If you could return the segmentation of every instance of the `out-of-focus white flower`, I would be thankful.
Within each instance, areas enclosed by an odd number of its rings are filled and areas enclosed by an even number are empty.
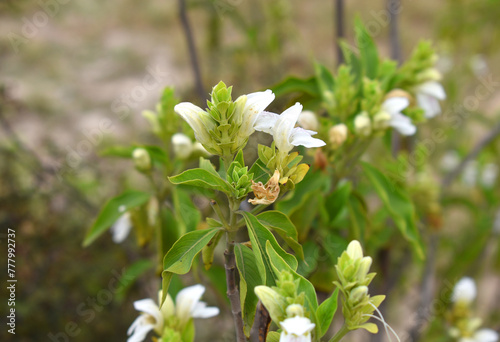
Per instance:
[[[472,187],[476,185],[479,173],[478,169],[478,165],[477,161],[469,161],[465,166],[463,170],[462,176],[462,180],[464,184],[470,187]]]
[[[488,64],[484,56],[480,54],[475,54],[477,55],[472,56],[470,62],[470,66],[474,74],[478,77],[483,76],[488,73],[489,69]]]
[[[475,300],[477,293],[476,286],[474,280],[468,277],[464,277],[456,284],[453,290],[452,297],[452,301],[456,303],[460,302],[461,303],[469,305]]]
[[[493,330],[489,329],[481,329],[474,333],[475,334],[471,337],[464,337],[459,340],[459,342],[497,342],[499,337],[497,332]]]
[[[340,124],[335,125],[329,129],[329,138],[332,148],[337,148],[343,144],[347,138],[348,134],[348,129],[346,125],[342,123]]]
[[[281,322],[279,324],[283,331],[282,332],[280,338],[280,342],[311,342],[311,332],[314,328],[315,324],[305,317],[296,316],[292,318],[288,318]]]
[[[151,299],[145,299],[134,302],[134,308],[142,313],[132,324],[127,332],[130,336],[127,342],[142,342],[148,333],[153,330],[161,336],[166,320],[171,316],[175,315],[179,323],[178,329],[182,330],[187,322],[192,318],[209,318],[219,314],[219,309],[216,307],[207,307],[206,303],[200,300],[205,290],[204,286],[199,284],[182,289],[177,295],[175,305],[169,294],[161,308]],[[159,296],[161,299],[161,291]]]
[[[434,80],[430,80],[432,81],[427,81],[419,85],[415,88],[416,97],[418,105],[424,110],[426,118],[431,118],[441,113],[441,109],[439,101],[446,99],[446,94],[441,84]]]
[[[481,176],[481,182],[485,187],[490,188],[494,186],[496,182],[499,170],[498,166],[497,165],[492,163],[487,163],[483,168]]]
[[[370,117],[369,116],[367,112],[362,112],[356,116],[354,120],[354,127],[356,134],[363,136],[368,136],[370,135],[372,130]]]
[[[262,112],[259,116],[255,125],[255,130],[268,133],[272,135],[279,151],[283,153],[288,153],[294,148],[292,147],[301,145],[309,148],[318,147],[326,145],[324,141],[312,137],[316,132],[308,130],[295,126],[302,110],[302,106],[300,103],[296,103],[295,105],[287,109],[280,115],[269,112]]]
[[[157,304],[153,300],[148,298],[134,302],[134,308],[141,313],[128,329],[127,334],[130,336],[126,342],[143,342],[149,332],[153,330],[160,335],[162,334],[165,320],[161,311]]]
[[[305,110],[299,115],[298,121],[298,125],[307,130],[316,131],[317,131],[319,127],[319,123],[315,113],[311,111]]]
[[[410,101],[405,97],[390,97],[384,101],[381,108],[381,112],[387,112],[390,116],[389,125],[395,129],[401,134],[405,136],[409,136],[415,134],[417,128],[413,124],[410,118],[401,113],[404,109],[408,107]]]
[[[460,158],[459,154],[455,151],[449,151],[444,154],[444,155],[441,160],[441,169],[446,172],[449,172],[456,169],[460,163]]]
[[[173,150],[176,156],[181,160],[186,159],[190,156],[193,150],[193,144],[190,138],[184,134],[180,133],[177,133],[172,136],[171,140],[173,148]]]
[[[125,212],[126,208],[122,204],[117,211],[123,213],[118,219],[111,227],[110,230],[112,234],[112,238],[115,243],[120,243],[124,241],[128,235],[132,227],[132,223],[131,221],[129,212]]]
[[[146,149],[142,148],[136,148],[133,150],[132,157],[134,162],[137,169],[141,171],[147,171],[151,169],[151,158],[148,151]]]

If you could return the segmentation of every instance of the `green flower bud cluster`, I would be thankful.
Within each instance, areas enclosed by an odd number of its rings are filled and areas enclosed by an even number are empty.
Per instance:
[[[342,64],[338,70],[333,93],[334,103],[333,102],[334,107],[333,114],[341,119],[341,121],[346,121],[348,117],[352,115],[356,111],[359,101],[357,94],[356,78],[351,72],[351,68]]]
[[[243,121],[244,108],[247,100],[247,96],[241,96],[233,103],[231,93],[233,87],[228,87],[221,81],[218,85],[213,88],[211,95],[211,100],[207,101],[208,109],[208,113],[215,124],[212,129],[209,129],[209,133],[216,145],[215,149],[219,152],[220,155],[227,154],[233,154],[244,147],[248,140],[248,136],[242,137],[238,134]]]
[[[296,316],[307,317],[307,313],[304,313],[305,294],[302,292],[297,295],[297,291],[300,279],[295,279],[291,273],[287,271],[282,271],[277,281],[277,285],[272,287],[264,286],[258,286],[254,289],[256,294],[268,311],[272,320],[277,324],[284,321],[286,318],[290,318]]]
[[[258,147],[258,151],[259,159],[268,170],[271,175],[276,170],[278,170],[280,174],[280,184],[286,185],[288,189],[293,189],[299,182],[303,180],[309,169],[309,165],[305,164],[306,163],[299,164],[303,157],[298,152],[282,155],[275,148],[274,141],[271,147],[260,145]]]
[[[234,160],[228,169],[227,175],[227,179],[234,189],[235,197],[238,199],[244,198],[251,191],[251,187],[253,178],[253,173],[248,173],[248,167],[243,167],[239,162]]]
[[[169,141],[171,136],[177,132],[179,119],[174,110],[175,105],[179,102],[174,95],[174,89],[171,87],[166,87],[164,91],[160,102],[156,106],[156,112],[148,110],[143,111],[142,114],[149,123],[154,133],[159,137],[165,141]]]
[[[363,257],[363,252],[359,241],[352,241],[347,248],[338,259],[337,265],[335,267],[340,281],[333,282],[339,288],[343,294],[343,313],[348,330],[353,330],[361,328],[373,333],[379,332],[375,324],[366,322],[371,318],[375,308],[379,306],[386,297],[382,295],[371,297],[368,292],[368,286],[374,278],[375,273],[368,273],[372,262],[371,257]]]
[[[410,57],[400,69],[400,73],[399,88],[408,89],[423,82],[431,80],[437,80],[436,77],[439,77],[437,72],[434,68],[438,58],[430,42],[426,41],[422,41],[417,46]]]
[[[367,113],[371,116],[375,115],[379,110],[385,94],[382,93],[380,82],[376,80],[371,80],[366,77],[363,81],[363,96],[361,102],[361,110]]]

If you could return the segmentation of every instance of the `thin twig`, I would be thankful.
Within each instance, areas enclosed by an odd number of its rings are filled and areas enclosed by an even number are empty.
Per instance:
[[[442,184],[442,188],[446,188],[450,186],[453,181],[459,176],[469,161],[475,158],[480,152],[497,138],[500,134],[500,124],[499,124],[489,132],[471,151],[461,162],[458,166],[443,179]]]
[[[338,65],[344,63],[344,58],[340,44],[340,40],[345,37],[344,24],[344,18],[345,14],[344,5],[344,0],[334,0],[335,4],[335,13],[336,41],[335,48],[336,46],[337,61]]]
[[[205,91],[203,85],[200,68],[195,45],[192,31],[187,15],[186,4],[185,0],[178,0],[179,8],[179,15],[182,25],[185,36],[188,46],[191,64],[193,71],[195,79],[195,84],[198,95],[200,99],[201,103],[205,102],[207,96]]]
[[[389,16],[390,16],[389,27],[390,32],[391,52],[391,58],[395,60],[400,64],[402,59],[401,53],[400,40],[399,36],[398,23],[398,13],[400,9],[401,3],[400,5],[400,0],[388,0]]]

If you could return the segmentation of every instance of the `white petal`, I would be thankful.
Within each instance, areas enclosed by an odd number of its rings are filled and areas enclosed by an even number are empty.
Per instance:
[[[149,332],[155,328],[152,324],[145,324],[143,325],[139,325],[135,327],[131,332],[129,328],[129,330],[128,335],[132,335],[127,339],[127,342],[143,342]]]
[[[138,311],[142,312],[152,317],[155,321],[153,325],[155,330],[161,330],[164,324],[164,320],[161,312],[157,304],[153,300],[148,298],[148,299],[139,300],[134,302],[134,308]]]
[[[308,148],[319,147],[326,145],[325,141],[311,137],[312,134],[316,134],[316,132],[306,130],[302,128],[293,128],[290,138],[290,143],[295,146],[299,146],[300,145],[304,146]]]
[[[476,286],[474,280],[468,277],[464,277],[455,285],[452,296],[452,301],[456,302],[460,301],[466,303],[470,303],[476,298],[477,292]]]
[[[252,93],[247,95],[247,100],[243,111],[245,116],[244,116],[243,120],[249,124],[247,125],[242,125],[248,127],[252,129],[260,113],[262,113],[267,106],[275,99],[275,95],[273,94],[271,90],[267,90],[263,92],[258,92]]]
[[[443,87],[442,86],[439,82],[433,81],[429,81],[422,84],[417,87],[417,92],[420,93],[426,94],[435,98],[439,100],[443,100],[446,99],[446,94]]]
[[[175,303],[176,309],[176,316],[184,322],[188,320],[192,317],[192,313],[197,304],[200,300],[202,296],[205,291],[205,287],[199,284],[182,289],[177,295]]]
[[[127,212],[121,216],[120,217],[111,227],[110,229],[112,234],[112,238],[115,243],[120,243],[124,241],[128,235],[132,227],[132,224],[130,218],[130,214]]]
[[[382,105],[383,110],[387,112],[392,115],[396,113],[400,113],[403,110],[409,105],[409,101],[407,98],[403,97],[393,97],[384,101]]]
[[[270,112],[263,111],[258,117],[255,123],[254,128],[255,130],[264,132],[269,134],[273,134],[273,129],[280,115]]]
[[[497,332],[493,330],[489,329],[481,329],[474,334],[474,340],[478,342],[497,342],[499,337]]]
[[[390,126],[394,128],[401,134],[407,136],[415,134],[416,130],[416,127],[412,124],[411,119],[404,115],[399,113],[394,113],[396,114],[393,114],[389,123]]]
[[[311,332],[315,328],[315,324],[311,322],[308,318],[304,317],[296,316],[295,317],[286,319],[280,323],[281,328],[288,334],[299,336],[304,336]]]
[[[441,108],[439,102],[439,100],[427,94],[421,93],[417,93],[417,102],[420,107],[424,110],[426,119],[427,118],[432,118],[441,113]]]
[[[295,105],[289,108],[282,113],[279,117],[274,127],[273,132],[273,137],[277,147],[281,152],[289,152],[293,147],[290,142],[290,137],[300,114],[302,110],[302,106],[300,103],[296,103]]]
[[[181,116],[192,128],[198,141],[199,141],[203,144],[207,143],[210,137],[206,129],[211,129],[211,127],[206,127],[205,124],[206,122],[210,121],[210,119],[205,111],[199,107],[191,103],[187,102],[177,104],[174,108],[175,112]]]
[[[201,301],[197,303],[192,313],[192,317],[195,318],[208,318],[213,317],[219,314],[219,308],[215,307],[207,307],[206,303]]]

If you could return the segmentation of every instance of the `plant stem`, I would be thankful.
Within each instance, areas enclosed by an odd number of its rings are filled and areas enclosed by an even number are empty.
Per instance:
[[[349,330],[345,324],[344,324],[340,330],[336,333],[334,337],[331,338],[329,342],[336,342],[341,341],[341,340],[349,331]]]
[[[246,342],[247,340],[244,333],[244,325],[242,316],[239,290],[236,281],[236,263],[234,251],[234,246],[237,230],[238,232],[237,224],[237,220],[235,211],[235,207],[240,204],[236,200],[229,198],[230,212],[230,216],[229,229],[226,230],[226,249],[224,253],[225,259],[225,267],[227,290],[227,295],[230,301],[236,332],[236,342]]]

